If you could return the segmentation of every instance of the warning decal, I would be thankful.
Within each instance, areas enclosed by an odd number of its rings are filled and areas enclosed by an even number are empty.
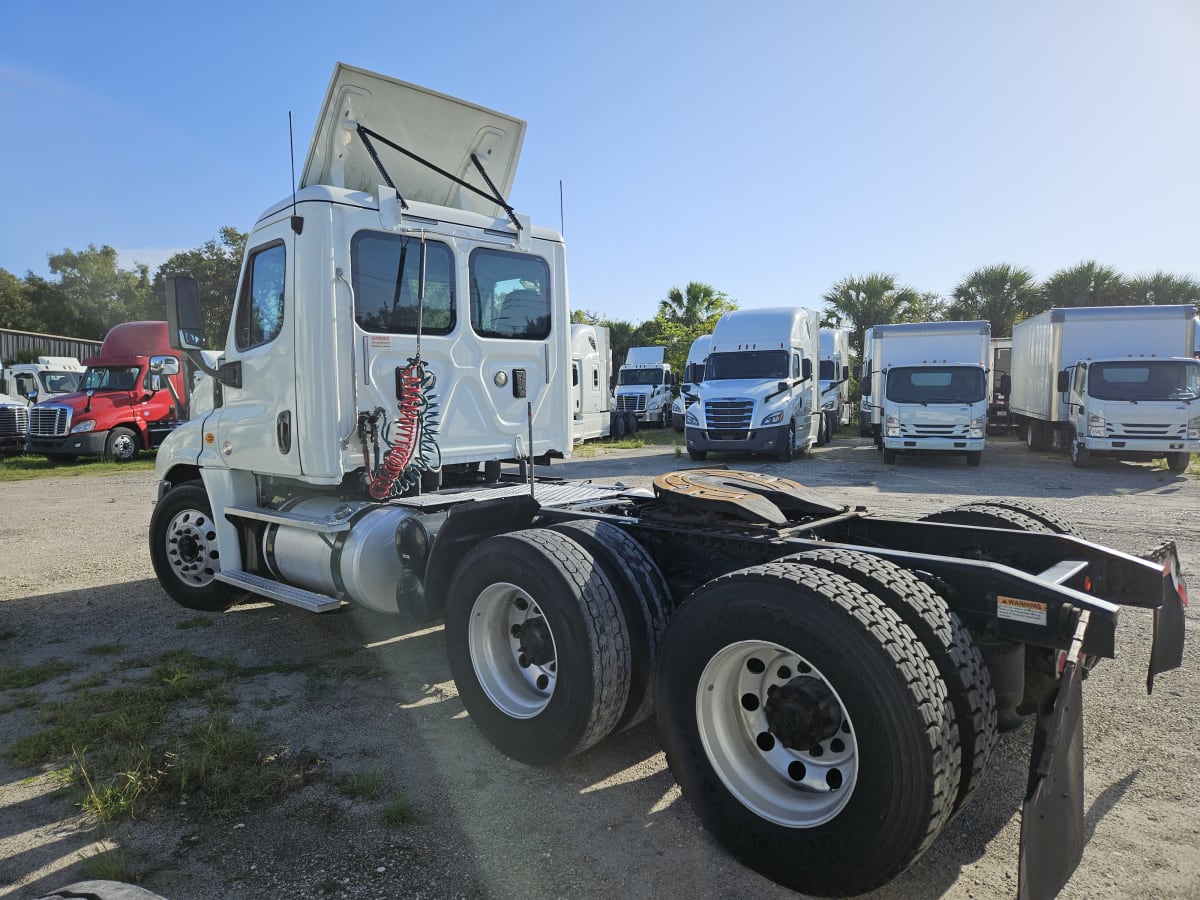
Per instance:
[[[1047,604],[1044,603],[997,595],[997,614],[998,618],[1042,626],[1047,625]]]

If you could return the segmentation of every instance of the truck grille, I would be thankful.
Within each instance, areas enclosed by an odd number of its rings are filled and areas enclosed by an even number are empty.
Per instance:
[[[0,438],[11,438],[24,437],[28,429],[29,418],[27,407],[6,406],[0,408]]]
[[[747,432],[750,428],[755,401],[748,399],[732,398],[706,401],[704,407],[708,431],[735,431]]]
[[[36,405],[29,410],[29,435],[37,437],[52,437],[65,436],[68,432],[70,421],[71,411],[69,407],[60,405]]]
[[[931,424],[919,423],[901,423],[901,435],[907,437],[938,437],[942,438],[965,437],[967,433],[967,426],[963,424]]]
[[[1167,439],[1183,439],[1186,428],[1184,424],[1178,424],[1173,427],[1168,423],[1155,424],[1147,423],[1129,423],[1111,422],[1106,424],[1106,436],[1119,439],[1154,439],[1158,438]]]
[[[626,394],[616,396],[617,411],[624,411],[643,412],[646,408],[646,395],[642,394]]]

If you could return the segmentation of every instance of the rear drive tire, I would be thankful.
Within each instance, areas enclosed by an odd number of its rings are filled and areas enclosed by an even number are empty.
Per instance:
[[[668,766],[703,823],[739,860],[794,891],[825,896],[857,894],[881,885],[907,868],[931,845],[951,811],[959,779],[955,722],[946,716],[946,690],[927,652],[897,614],[853,582],[831,572],[794,562],[774,562],[737,571],[707,583],[679,609],[665,639],[654,683],[659,727]]]
[[[888,560],[863,553],[845,550],[823,549],[799,554],[787,558],[834,572],[850,580],[881,600],[913,630],[933,661],[946,685],[952,715],[957,722],[961,751],[961,772],[954,807],[955,814],[967,804],[981,783],[995,745],[997,734],[995,698],[985,662],[968,629],[940,595],[911,572]]]
[[[461,698],[475,725],[498,750],[527,765],[549,765],[584,751],[606,737],[618,723],[627,703],[630,683],[630,644],[625,618],[612,583],[581,546],[567,536],[545,529],[532,529],[488,537],[465,554],[450,583],[445,608],[445,637],[449,664]]]
[[[172,488],[155,506],[149,525],[149,548],[152,564],[160,584],[177,604],[189,609],[212,612],[223,611],[245,596],[245,592],[214,579],[221,567],[215,524],[207,494],[201,482],[191,481]]]
[[[1008,509],[1040,523],[1052,532],[1067,535],[1078,536],[1079,532],[1068,522],[1056,514],[1041,506],[1021,501],[1016,501],[1003,498],[994,498],[983,500],[976,500],[961,506],[980,507],[996,507]]]

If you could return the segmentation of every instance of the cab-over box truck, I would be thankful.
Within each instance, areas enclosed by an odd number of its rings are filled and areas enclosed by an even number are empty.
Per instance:
[[[1192,357],[1195,308],[1189,305],[1055,308],[1017,323],[1012,333],[1011,411],[1031,450],[1064,447],[1075,466],[1088,466],[1093,455],[1135,460],[1164,458],[1172,471],[1181,473],[1187,470],[1192,453],[1200,452],[1200,362]]]
[[[1083,540],[1052,513],[1006,500],[979,502],[912,521],[872,515],[817,496],[786,479],[719,469],[666,473],[648,491],[539,476],[539,458],[572,449],[570,326],[562,237],[513,212],[506,200],[525,126],[520,120],[341,64],[333,76],[298,192],[267,211],[250,232],[232,320],[219,361],[205,363],[197,285],[185,275],[166,279],[171,340],[208,371],[213,398],[164,442],[157,456],[158,495],[149,530],[149,555],[166,593],[185,607],[219,612],[251,594],[328,616],[349,605],[442,620],[449,665],[462,702],[481,734],[514,759],[537,765],[555,763],[655,714],[669,767],[706,826],[748,866],[805,893],[853,894],[881,885],[911,865],[981,785],[1000,724],[1011,725],[1026,692],[1041,708],[1022,829],[1020,884],[1051,895],[1078,865],[1083,843],[1081,679],[1088,668],[1112,654],[1120,603],[1155,610],[1149,679],[1181,664],[1184,596],[1173,544],[1142,560]],[[438,466],[459,466],[454,484],[425,490]],[[803,378],[788,349],[784,389]]]

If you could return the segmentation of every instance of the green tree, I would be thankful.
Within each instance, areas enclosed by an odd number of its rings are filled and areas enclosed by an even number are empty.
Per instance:
[[[206,337],[210,347],[218,348],[223,346],[231,317],[241,265],[247,241],[247,234],[229,226],[221,227],[217,237],[208,240],[199,248],[174,254],[160,267],[154,279],[153,290],[160,317],[165,314],[165,276],[169,274],[189,274],[196,280],[205,320]]]
[[[1111,267],[1099,265],[1094,261],[1084,261],[1070,268],[1057,271],[1044,282],[1042,309],[1056,307],[1085,307],[1129,304],[1131,300],[1128,284],[1120,273]]]
[[[1011,336],[1013,323],[1040,310],[1041,293],[1032,273],[1026,269],[1004,263],[982,267],[971,273],[954,288],[952,301],[947,309],[947,317],[953,320],[988,320],[991,324],[991,332],[994,337]]]
[[[68,248],[49,257],[49,270],[59,277],[58,287],[69,309],[59,312],[66,326],[60,333],[87,339],[101,339],[113,325],[128,321],[146,318],[154,308],[151,300],[149,270],[145,264],[137,263],[132,270],[119,269],[116,249],[108,245],[101,246],[89,245],[85,251],[74,251]]]
[[[34,317],[32,307],[23,282],[7,270],[0,268],[0,328],[36,331],[39,324]]]
[[[873,273],[860,277],[848,277],[837,282],[821,299],[828,305],[821,325],[828,327],[847,327],[851,329],[851,347],[861,357],[865,330],[875,325],[907,321],[922,321],[924,316],[934,312],[934,305],[928,294],[922,294],[910,287],[897,285],[894,275],[882,273]]]
[[[658,318],[690,327],[705,324],[711,320],[715,323],[716,318],[724,313],[737,308],[737,304],[721,292],[714,289],[711,285],[694,281],[688,283],[683,291],[676,287],[672,287],[665,298],[659,301]]]
[[[1139,275],[1128,280],[1130,302],[1134,304],[1173,305],[1200,304],[1200,280],[1190,275],[1180,276],[1160,271],[1147,275]]]

